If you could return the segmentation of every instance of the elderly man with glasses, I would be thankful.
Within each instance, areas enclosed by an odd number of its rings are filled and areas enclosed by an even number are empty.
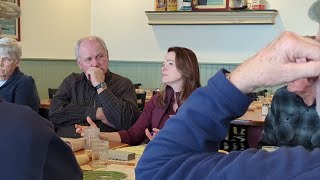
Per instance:
[[[30,76],[28,76],[21,72],[19,68],[19,64],[21,59],[21,53],[22,55],[21,49],[16,40],[11,38],[0,38],[0,97],[5,101],[17,104],[28,106],[32,109],[37,112],[39,111],[40,101],[38,93],[34,79]]]
[[[75,132],[75,124],[88,125],[86,119],[89,116],[103,132],[109,132],[127,129],[133,125],[140,113],[138,112],[136,96],[133,84],[130,80],[126,78],[111,72],[108,68],[109,62],[109,57],[107,48],[103,40],[96,36],[90,36],[81,39],[76,43],[75,52],[78,66],[84,72],[80,74],[73,73],[64,79],[57,92],[52,100],[49,116],[50,120],[54,123],[57,133],[62,137],[70,137],[74,138],[80,135]]]

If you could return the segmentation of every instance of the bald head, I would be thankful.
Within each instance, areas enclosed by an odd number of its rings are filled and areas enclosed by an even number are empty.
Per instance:
[[[106,45],[105,43],[100,37],[96,36],[89,36],[87,37],[81,38],[76,44],[75,49],[75,53],[76,59],[79,59],[79,49],[81,45],[82,42],[87,40],[91,41],[89,40],[95,40],[99,42],[100,44],[104,49],[106,53],[107,54],[108,54],[108,50]]]

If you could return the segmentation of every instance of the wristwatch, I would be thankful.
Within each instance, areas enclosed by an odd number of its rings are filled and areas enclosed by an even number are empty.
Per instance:
[[[103,88],[107,87],[107,84],[104,82],[103,82],[99,84],[94,88],[97,90],[101,88]]]

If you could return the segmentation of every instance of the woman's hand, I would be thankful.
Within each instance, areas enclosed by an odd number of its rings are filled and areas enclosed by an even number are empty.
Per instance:
[[[82,137],[84,134],[84,130],[88,127],[90,127],[88,126],[84,126],[76,124],[75,123],[76,133],[80,133]],[[98,127],[96,125],[88,115],[87,117],[87,122],[88,122],[91,128],[92,127]]]
[[[160,130],[156,128],[151,129],[154,131],[152,132],[151,132],[147,129],[145,129],[145,132],[146,136],[150,139],[148,140],[152,140]]]

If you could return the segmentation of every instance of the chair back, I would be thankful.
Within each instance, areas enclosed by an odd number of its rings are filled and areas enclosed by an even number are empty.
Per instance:
[[[261,90],[257,92],[253,92],[248,94],[249,98],[250,97],[255,101],[257,101],[259,96],[265,96],[265,93],[269,91],[266,89],[262,89],[264,90]]]
[[[154,95],[158,93],[159,91],[160,93],[160,89],[158,88],[157,88],[153,90],[152,95]]]
[[[135,85],[134,83],[134,88],[137,89],[141,88],[139,87],[143,85],[140,83],[136,83]]]
[[[138,107],[139,111],[143,111],[143,110],[145,103],[146,95],[146,91],[141,91],[136,93]]]
[[[57,90],[57,89],[52,88],[48,88],[48,93],[49,99],[52,99],[55,94],[56,94]]]

